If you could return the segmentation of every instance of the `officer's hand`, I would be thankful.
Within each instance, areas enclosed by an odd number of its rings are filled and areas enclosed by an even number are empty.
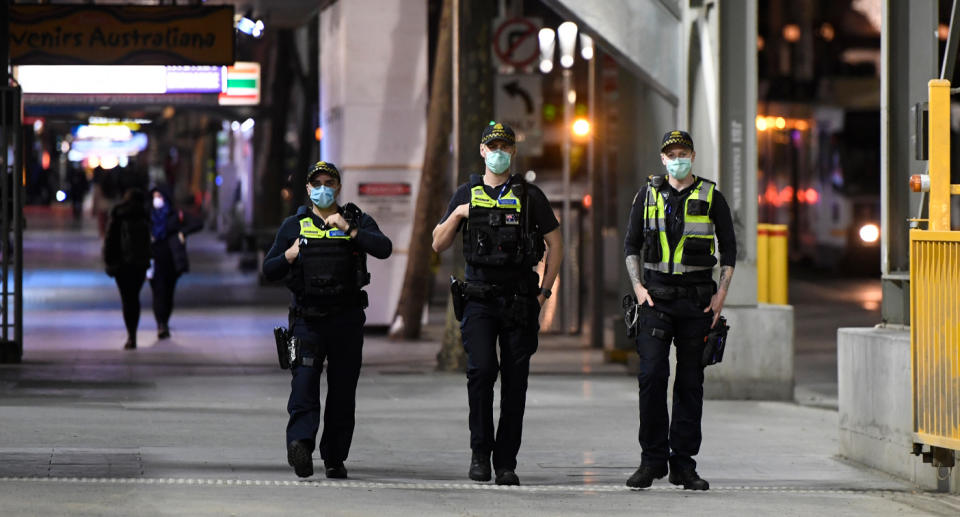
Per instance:
[[[284,253],[286,260],[291,264],[295,261],[298,256],[300,252],[300,240],[298,237],[294,242]]]
[[[645,303],[649,304],[650,307],[654,306],[654,302],[648,292],[643,285],[637,284],[634,288],[636,296],[637,296],[638,304],[642,306]]]
[[[327,227],[335,227],[343,231],[348,231],[349,225],[340,213],[336,213],[329,216],[323,221]]]
[[[454,210],[453,215],[459,219],[463,219],[469,217],[469,213],[470,203],[465,203],[460,205]]]
[[[722,291],[720,291],[713,295],[709,305],[705,308],[703,312],[706,313],[713,311],[713,320],[710,328],[714,328],[720,316],[725,299],[726,293]]]

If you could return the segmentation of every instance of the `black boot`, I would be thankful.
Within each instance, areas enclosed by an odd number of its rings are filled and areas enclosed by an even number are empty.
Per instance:
[[[491,480],[491,467],[490,460],[491,456],[490,452],[480,451],[473,451],[468,476],[471,480],[484,482]]]
[[[159,324],[158,327],[158,339],[166,339],[171,337],[171,333],[167,324]]]
[[[515,486],[520,485],[519,479],[514,470],[512,469],[497,469],[496,473],[496,477],[495,481],[496,485],[510,485]]]
[[[131,350],[136,349],[137,345],[135,339],[130,339],[129,337],[123,348],[126,350]]]
[[[325,471],[326,477],[332,479],[347,479],[348,475],[347,470],[342,461],[337,462],[331,461],[324,461]]]
[[[650,487],[655,479],[659,479],[667,475],[667,466],[655,467],[645,465],[641,465],[626,482],[626,486],[633,488],[646,488]],[[671,475],[671,482],[672,480],[672,473]]]
[[[705,491],[709,489],[709,483],[698,475],[694,469],[671,469],[669,478],[669,482],[675,485],[682,485],[685,490],[700,490]]]
[[[312,447],[302,440],[296,440],[288,443],[288,464],[293,467],[297,476],[303,478],[311,477],[314,473],[312,457]]]

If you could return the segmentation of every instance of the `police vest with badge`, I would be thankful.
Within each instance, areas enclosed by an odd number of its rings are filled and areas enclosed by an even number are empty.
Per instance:
[[[334,227],[317,226],[309,212],[299,219],[300,258],[293,266],[292,274],[288,278],[288,286],[296,295],[296,306],[293,310],[306,318],[321,316],[350,306],[366,308],[368,304],[366,292],[361,289],[370,283],[370,276],[366,266],[366,255],[360,251],[350,233],[358,225],[362,213],[356,205],[349,203],[342,207],[342,215],[350,226],[349,231],[344,231]]]
[[[714,225],[710,218],[715,182],[698,177],[683,205],[683,226],[679,241],[672,247],[669,241],[667,231],[667,212],[665,200],[661,190],[668,187],[666,175],[649,176],[647,185],[644,218],[644,267],[661,273],[680,274],[696,271],[711,270],[716,265]]]
[[[470,209],[463,235],[464,258],[467,263],[475,267],[505,267],[530,268],[542,259],[545,249],[542,238],[531,229],[529,212],[523,208],[527,198],[527,183],[518,175],[513,175],[500,189],[496,200],[485,192],[483,177],[475,174],[470,176]]]

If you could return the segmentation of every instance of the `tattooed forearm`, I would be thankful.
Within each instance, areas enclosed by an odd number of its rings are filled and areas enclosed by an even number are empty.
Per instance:
[[[642,267],[640,257],[637,255],[631,255],[626,257],[626,265],[629,277],[630,277],[632,285],[642,284]]]
[[[719,279],[719,285],[718,290],[726,292],[728,289],[731,282],[734,271],[734,266],[722,266]]]

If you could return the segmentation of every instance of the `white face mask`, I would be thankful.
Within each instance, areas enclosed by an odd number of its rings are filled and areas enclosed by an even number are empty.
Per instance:
[[[165,204],[164,199],[161,197],[154,197],[153,200],[153,207],[158,210],[162,208]]]

